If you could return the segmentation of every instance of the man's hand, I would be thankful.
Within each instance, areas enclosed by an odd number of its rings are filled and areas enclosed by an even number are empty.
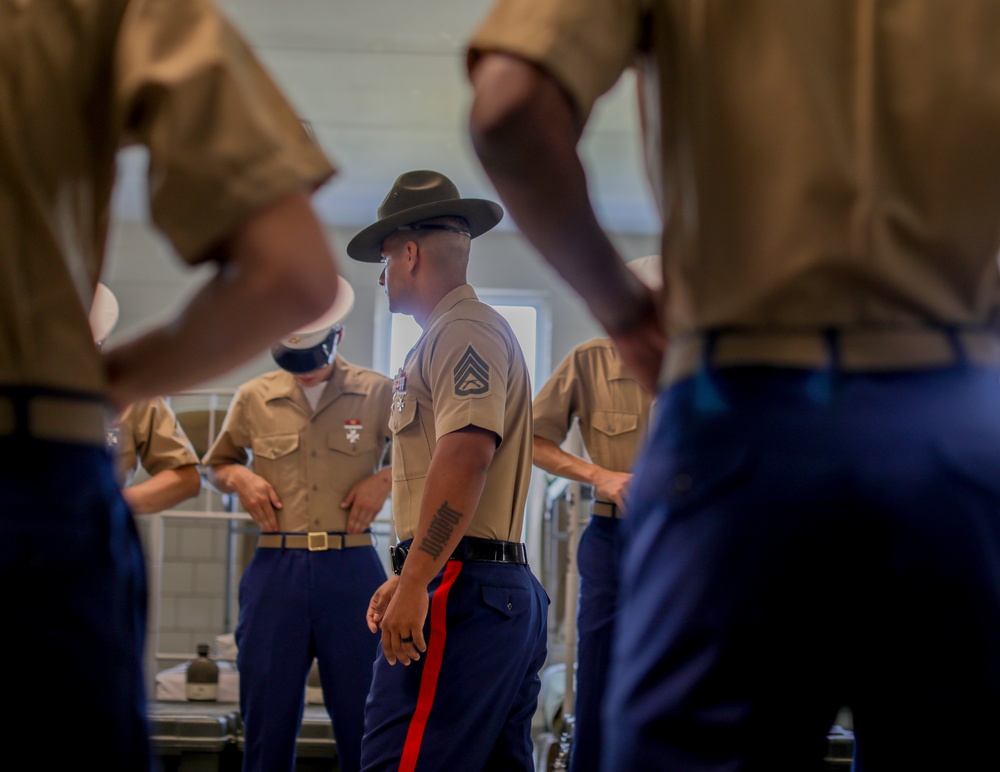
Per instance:
[[[598,498],[604,501],[612,501],[620,510],[625,511],[624,503],[628,485],[632,481],[633,474],[626,472],[615,472],[603,469],[595,477],[593,485]]]
[[[593,486],[597,499],[614,502],[623,512],[626,493],[633,476],[630,472],[616,472],[600,466],[564,450],[551,440],[535,435],[533,439],[533,461],[536,466],[552,474]]]
[[[361,533],[368,529],[374,519],[380,512],[391,490],[392,485],[390,469],[386,468],[375,474],[356,483],[350,490],[341,503],[341,507],[349,510],[346,529],[348,533]]]
[[[263,478],[246,468],[241,473],[233,476],[232,484],[239,497],[242,506],[252,517],[264,532],[274,532],[280,530],[275,510],[280,510],[283,506],[274,488]]]
[[[366,615],[369,628],[373,633],[381,629],[383,650],[390,665],[395,665],[398,660],[404,666],[420,659],[420,653],[425,652],[427,647],[423,634],[423,626],[428,612],[428,595],[425,587],[420,587],[418,583],[401,582],[399,576],[392,576],[373,595]]]

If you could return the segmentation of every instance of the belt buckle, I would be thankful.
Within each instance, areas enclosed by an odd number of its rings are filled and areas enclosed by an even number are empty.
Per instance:
[[[307,546],[309,551],[324,551],[329,548],[328,535],[326,532],[309,532],[307,535]]]

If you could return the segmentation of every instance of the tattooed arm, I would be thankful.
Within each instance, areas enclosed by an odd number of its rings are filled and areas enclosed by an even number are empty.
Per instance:
[[[383,648],[389,662],[394,665],[397,659],[404,665],[420,657],[418,653],[426,650],[423,629],[428,607],[427,587],[444,565],[466,531],[477,508],[497,442],[496,434],[471,426],[439,437],[428,471],[418,526],[401,575],[396,582],[392,579],[374,596],[369,613],[369,627],[381,627]],[[412,638],[412,643],[401,642],[400,638]]]

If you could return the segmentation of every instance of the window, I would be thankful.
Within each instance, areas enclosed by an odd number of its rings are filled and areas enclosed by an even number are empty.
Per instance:
[[[538,387],[536,372],[548,373],[550,369],[551,347],[551,323],[547,304],[543,293],[529,291],[476,289],[480,299],[494,307],[507,320],[519,342],[526,360],[534,394]],[[409,350],[415,344],[421,333],[420,327],[410,315],[389,313],[387,300],[382,293],[376,303],[374,368],[391,376],[401,367]]]

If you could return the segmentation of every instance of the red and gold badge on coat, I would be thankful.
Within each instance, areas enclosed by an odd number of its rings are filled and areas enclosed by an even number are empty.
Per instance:
[[[401,366],[394,377],[393,384],[393,394],[392,399],[391,412],[401,412],[404,406],[406,394],[406,373]]]
[[[360,440],[360,435],[363,427],[360,419],[349,419],[345,421],[344,427],[347,441],[353,446]]]

